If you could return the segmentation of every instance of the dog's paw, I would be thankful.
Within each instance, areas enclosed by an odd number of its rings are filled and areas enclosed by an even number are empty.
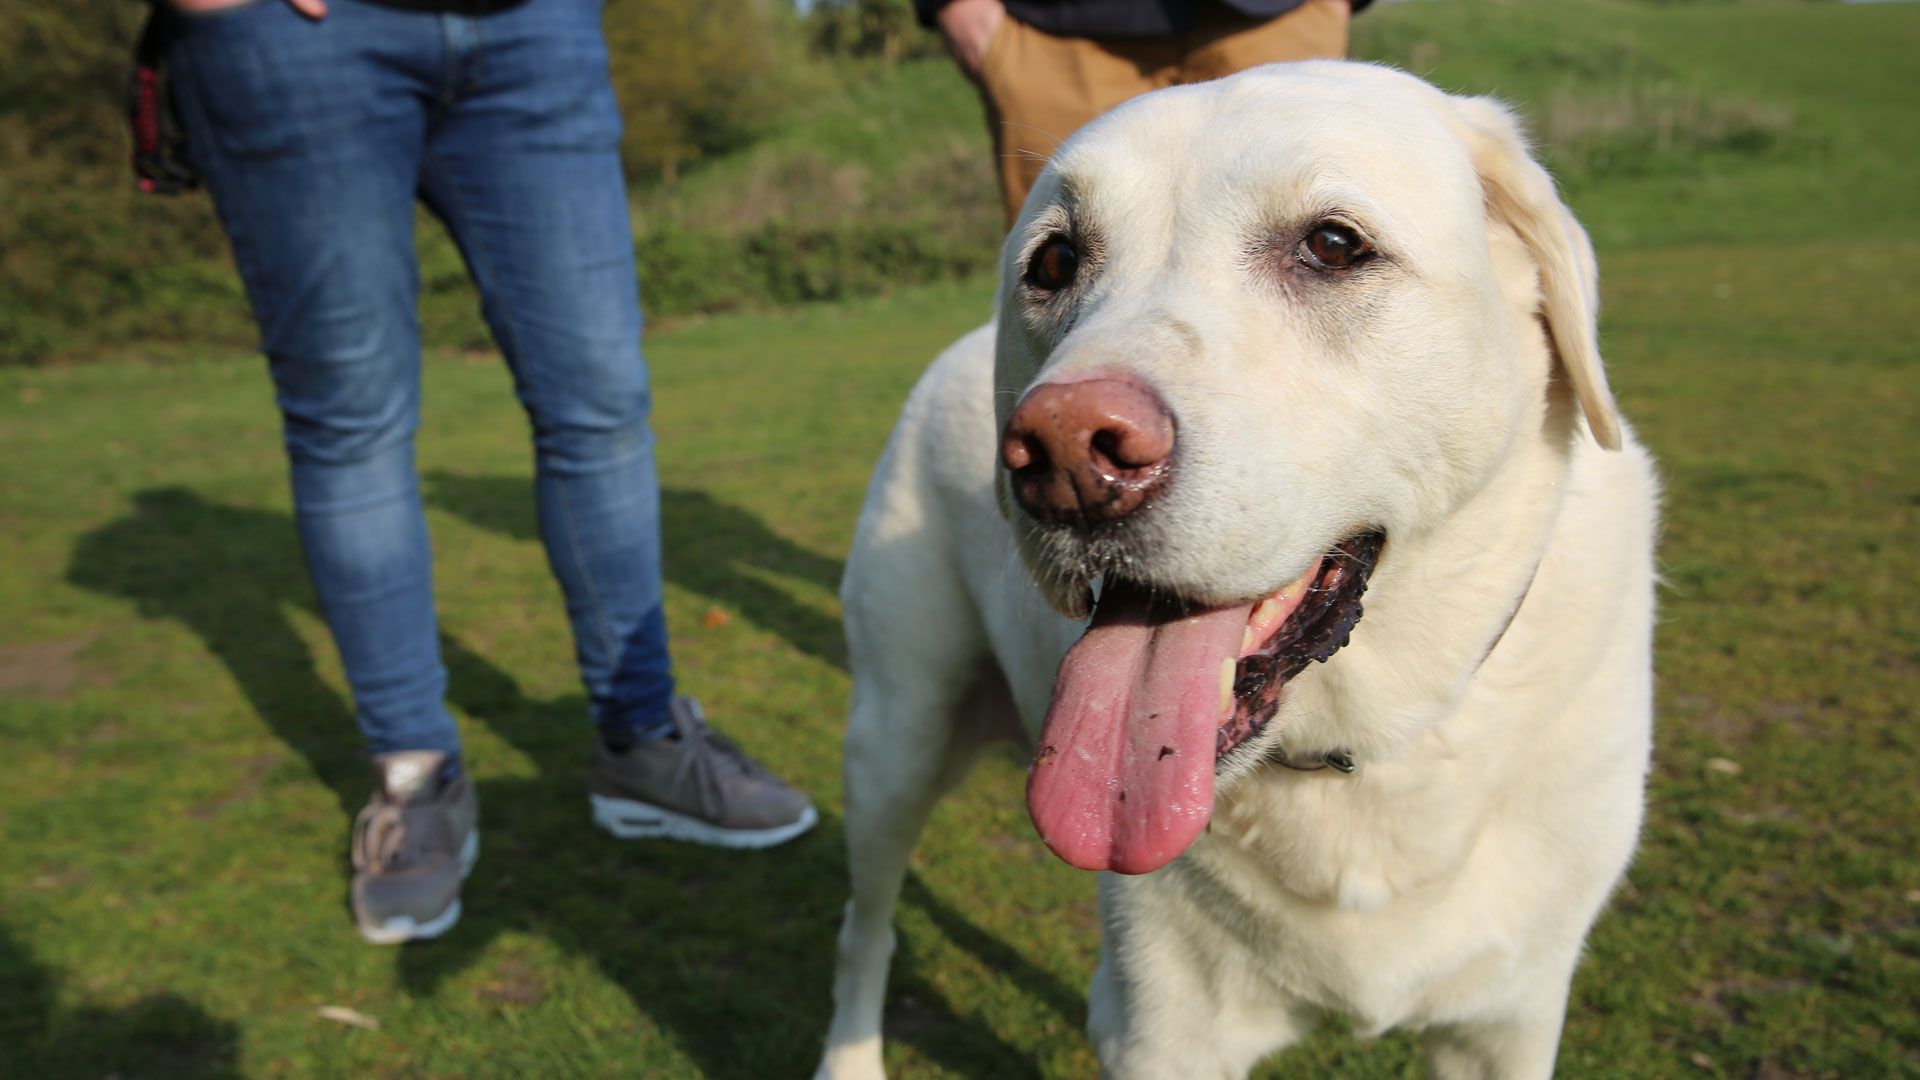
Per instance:
[[[877,1036],[840,1046],[829,1046],[812,1080],[886,1080],[881,1054],[881,1041]]]

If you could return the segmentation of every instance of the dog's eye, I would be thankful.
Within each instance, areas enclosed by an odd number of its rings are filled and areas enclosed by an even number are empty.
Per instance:
[[[1066,237],[1058,234],[1050,237],[1035,251],[1028,264],[1025,279],[1030,286],[1048,292],[1058,291],[1071,284],[1079,267],[1080,254],[1074,243]]]
[[[1317,269],[1328,270],[1340,270],[1353,267],[1374,254],[1374,249],[1352,229],[1344,225],[1329,222],[1316,226],[1301,243],[1298,251],[1301,259]]]

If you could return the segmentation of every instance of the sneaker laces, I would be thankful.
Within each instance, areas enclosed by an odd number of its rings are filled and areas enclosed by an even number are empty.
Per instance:
[[[360,870],[376,868],[386,871],[402,870],[436,853],[452,853],[455,848],[453,829],[447,815],[431,804],[387,802],[383,794],[361,810],[356,818],[352,848],[354,867]]]
[[[697,787],[703,810],[710,816],[717,814],[725,802],[723,772],[731,772],[736,779],[749,780],[772,777],[764,767],[726,736],[706,725],[698,707],[690,704],[688,708],[673,710],[673,720],[681,739],[687,740],[687,748],[676,765],[673,786],[680,789],[689,778],[688,774],[697,772],[700,782]]]

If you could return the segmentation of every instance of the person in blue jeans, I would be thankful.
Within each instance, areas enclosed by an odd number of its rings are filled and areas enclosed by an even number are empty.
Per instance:
[[[736,847],[761,847],[791,839],[815,824],[812,804],[707,726],[695,702],[675,695],[662,604],[658,498],[633,248],[618,149],[620,124],[596,0],[173,0],[164,12],[168,64],[192,162],[209,187],[257,320],[281,410],[300,541],[375,764],[375,792],[354,826],[352,906],[364,937],[383,944],[439,935],[459,919],[459,885],[477,853],[477,805],[446,704],[426,528],[412,448],[422,397],[413,206],[418,198],[449,228],[481,293],[485,316],[531,422],[540,535],[564,596],[597,734],[587,779],[594,820],[620,837],[661,836]]]

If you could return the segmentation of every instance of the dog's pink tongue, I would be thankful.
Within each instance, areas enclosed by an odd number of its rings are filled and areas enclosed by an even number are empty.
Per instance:
[[[1237,657],[1251,609],[1248,604],[1173,617],[1157,617],[1141,591],[1112,589],[1103,599],[1088,630],[1063,659],[1028,783],[1029,812],[1042,839],[1061,859],[1078,868],[1136,874],[1156,870],[1183,852],[1205,828],[1212,810],[1217,727],[1224,718],[1220,685],[1222,664]]]

